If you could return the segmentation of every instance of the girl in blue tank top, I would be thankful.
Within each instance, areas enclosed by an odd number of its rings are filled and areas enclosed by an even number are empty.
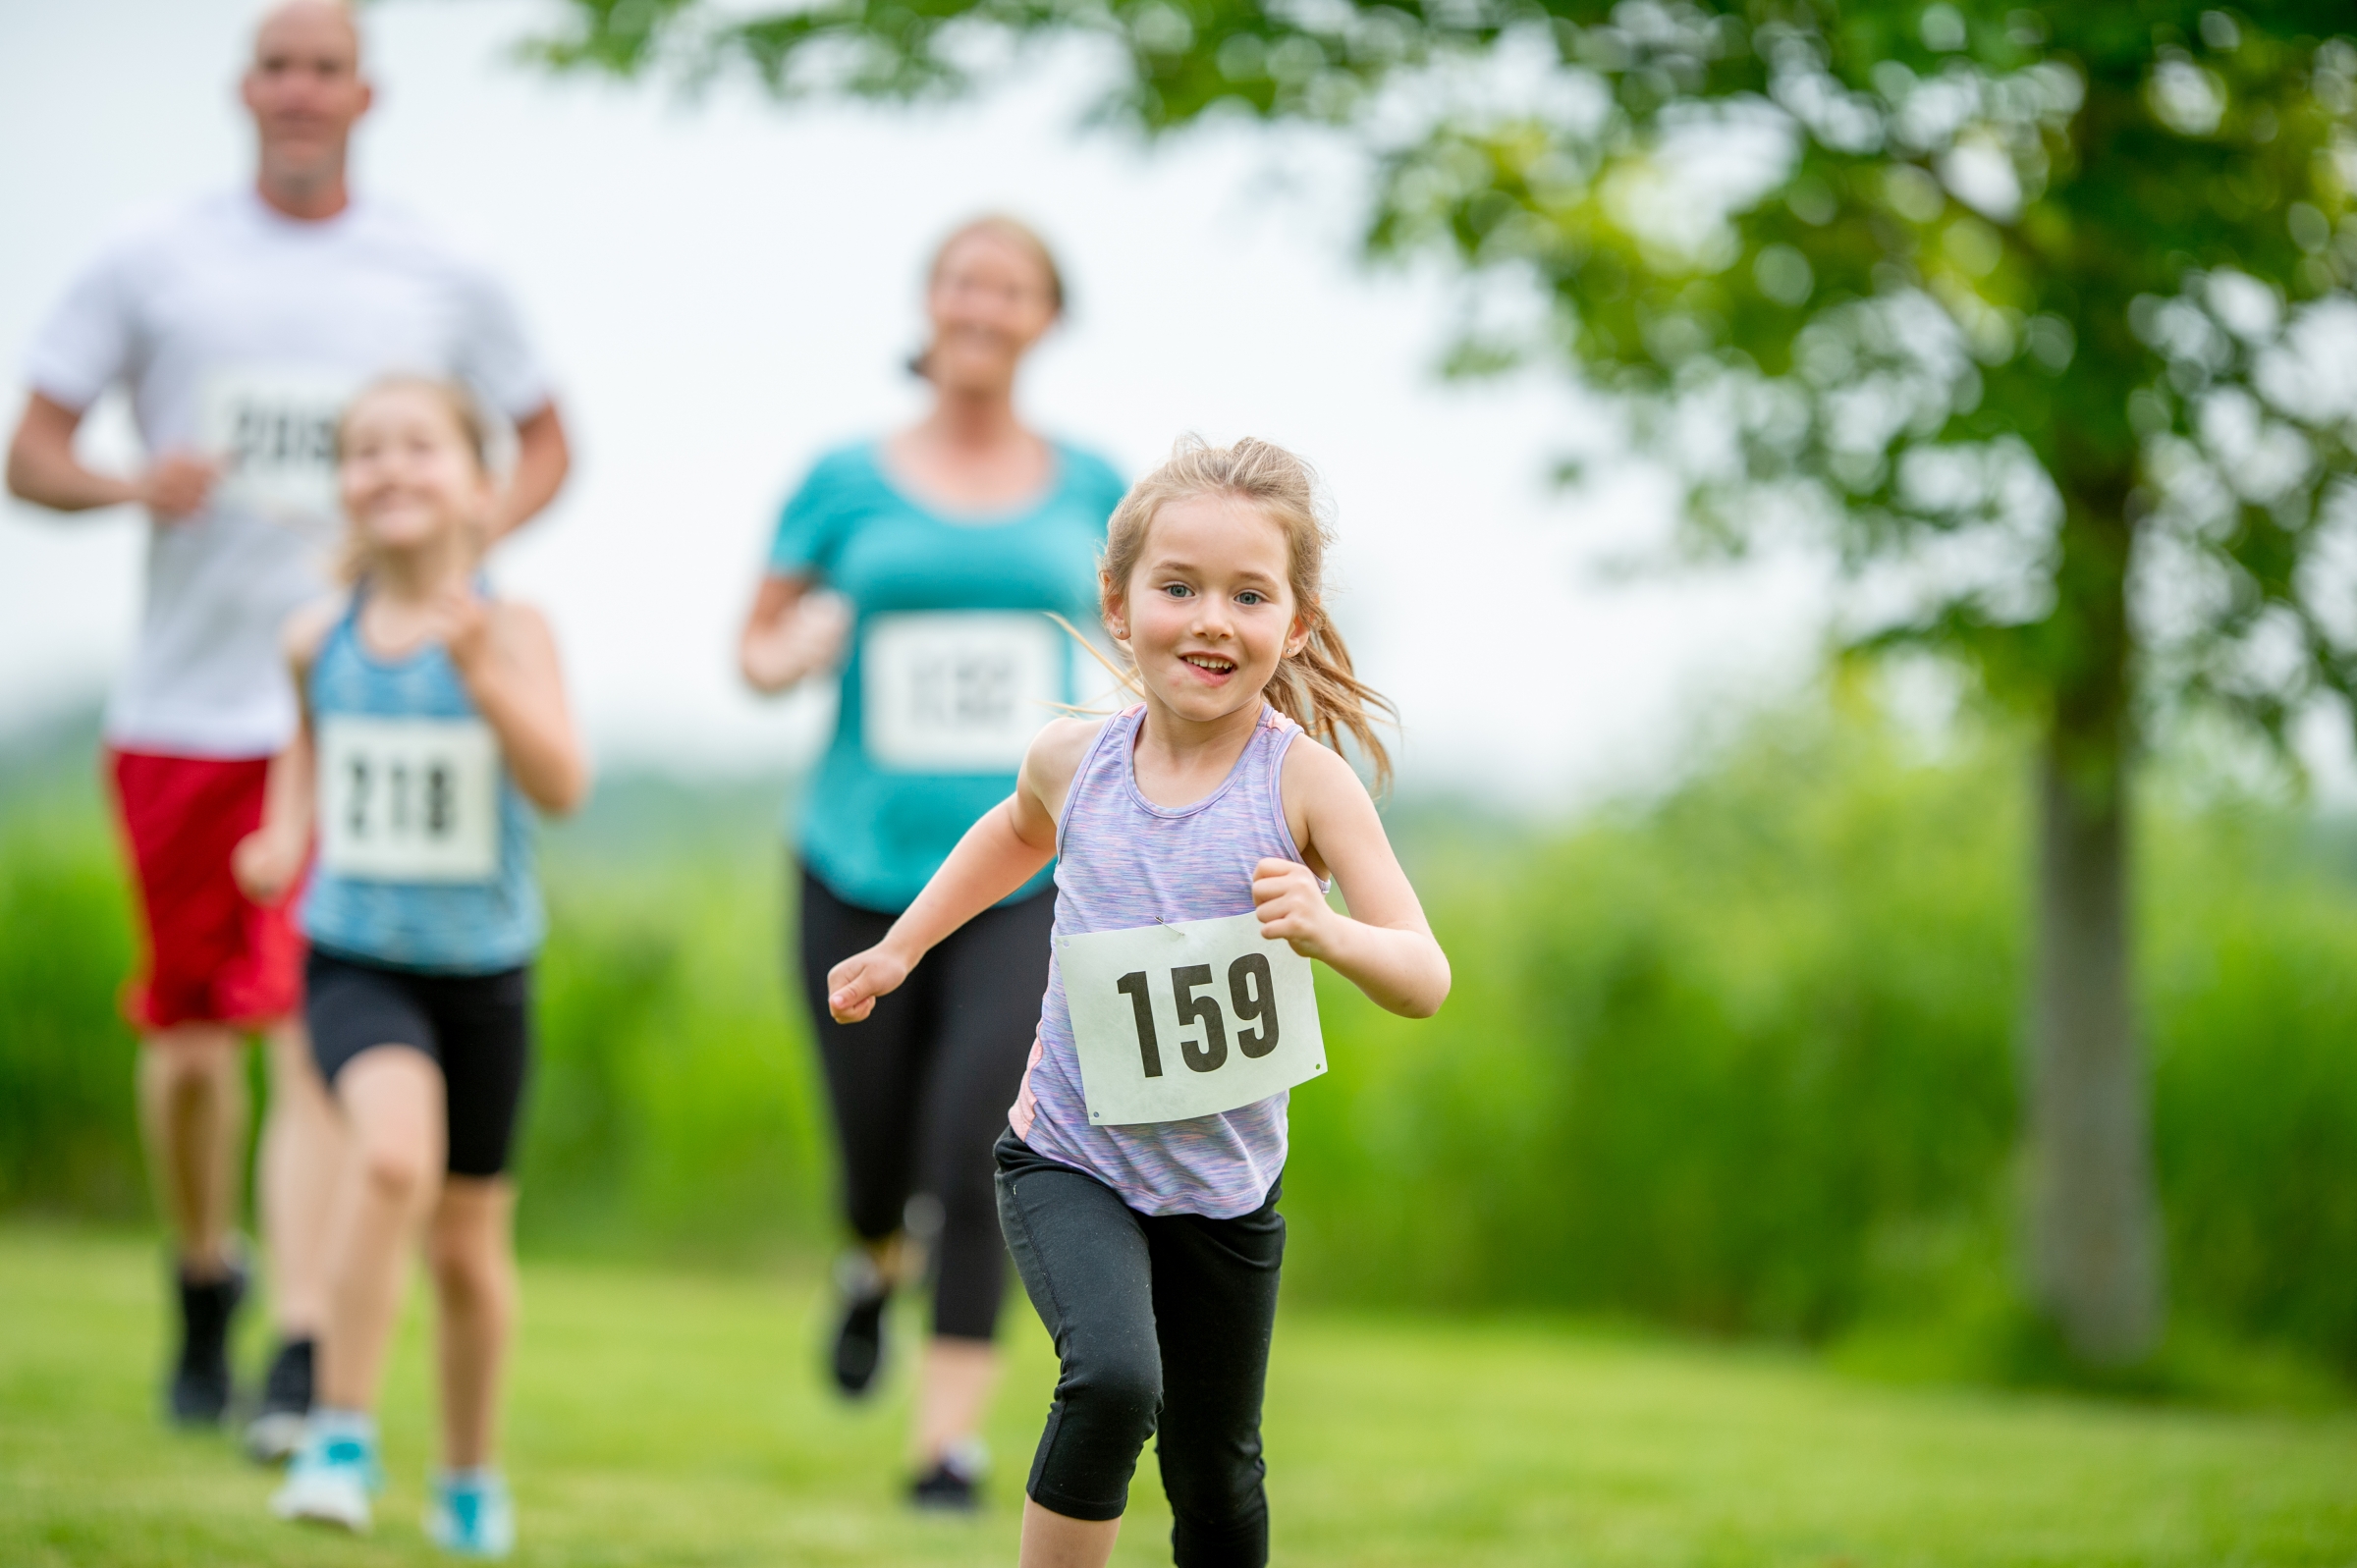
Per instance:
[[[303,718],[298,741],[274,763],[264,826],[238,848],[237,871],[253,897],[276,901],[317,851],[300,921],[311,944],[304,1007],[314,1057],[348,1128],[346,1166],[335,1199],[329,1315],[318,1344],[317,1399],[286,1481],[271,1502],[280,1516],[365,1530],[379,1476],[374,1412],[408,1255],[423,1234],[443,1304],[443,1466],[434,1474],[427,1529],[447,1548],[502,1556],[514,1543],[514,1510],[491,1449],[503,1365],[515,1319],[510,1153],[530,1053],[530,968],[545,927],[532,862],[532,810],[570,812],[585,794],[588,774],[547,622],[534,609],[485,597],[477,565],[499,496],[473,403],[445,382],[395,377],[358,394],[338,426],[339,477],[350,523],[348,601],[296,619],[288,637]]]
[[[1028,1071],[998,1150],[1000,1220],[1030,1296],[1056,1341],[1063,1369],[1026,1488],[1022,1563],[1103,1564],[1111,1553],[1138,1454],[1155,1430],[1179,1563],[1265,1564],[1268,1539],[1259,1424],[1285,1226],[1278,1213],[1288,1088],[1326,1070],[1309,961],[1322,960],[1394,1013],[1428,1017],[1448,995],[1450,971],[1357,775],[1333,747],[1344,731],[1385,771],[1370,714],[1384,703],[1358,680],[1320,599],[1324,534],[1309,469],[1282,449],[1250,439],[1222,450],[1190,441],[1129,493],[1112,517],[1100,584],[1105,626],[1132,664],[1127,676],[1142,702],[1106,721],[1061,720],[1033,741],[1012,793],[972,828],[880,944],[841,963],[829,978],[829,1009],[846,1024],[865,1017],[940,941],[1056,860],[1055,950]],[[1327,878],[1342,885],[1348,915],[1327,903]]]

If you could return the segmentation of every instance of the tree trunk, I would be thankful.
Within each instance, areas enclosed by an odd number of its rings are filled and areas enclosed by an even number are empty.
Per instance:
[[[2082,1360],[2101,1367],[2134,1363],[2157,1348],[2165,1321],[2162,1247],[2150,1145],[2148,1069],[2135,1021],[2131,968],[2128,808],[2131,745],[2127,699],[2126,540],[2116,512],[2108,507],[2064,523],[2064,580],[2079,588],[2073,652],[2037,768],[2038,840],[2033,974],[2027,1032],[2027,1270],[2032,1297]]]

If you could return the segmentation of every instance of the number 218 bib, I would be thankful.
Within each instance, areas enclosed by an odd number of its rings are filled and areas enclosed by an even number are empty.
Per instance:
[[[1326,1071],[1311,963],[1284,942],[1263,939],[1256,913],[1058,938],[1057,952],[1091,1123],[1105,1125],[1172,1121],[1211,1114],[1255,1103]]]
[[[319,856],[325,870],[359,879],[416,883],[489,883],[498,870],[498,749],[488,726],[478,719],[368,718],[331,714],[322,720],[318,736]]]

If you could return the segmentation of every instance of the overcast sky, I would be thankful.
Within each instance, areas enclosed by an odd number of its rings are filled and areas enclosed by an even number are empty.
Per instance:
[[[1544,805],[1641,784],[1673,764],[1699,727],[1797,680],[1810,666],[1823,591],[1803,567],[1616,585],[1595,565],[1661,534],[1663,503],[1639,475],[1570,497],[1548,488],[1552,457],[1584,423],[1578,406],[1544,381],[1445,386],[1433,372],[1453,307],[1439,282],[1366,273],[1352,258],[1352,171],[1341,155],[1223,129],[1147,149],[1074,126],[1086,87],[1075,70],[1042,73],[983,105],[917,111],[775,108],[737,91],[691,106],[659,89],[545,80],[510,63],[505,50],[548,14],[539,4],[396,0],[370,9],[371,65],[381,96],[360,134],[357,188],[414,208],[495,265],[514,289],[556,375],[578,460],[565,497],[498,561],[498,579],[554,615],[577,698],[605,757],[689,769],[774,766],[807,754],[829,714],[823,694],[760,703],[737,687],[729,650],[779,502],[815,453],[913,417],[922,400],[901,365],[917,341],[919,273],[934,239],[962,215],[998,207],[1034,219],[1058,248],[1074,287],[1073,316],[1027,371],[1022,401],[1033,421],[1141,472],[1183,431],[1276,438],[1316,462],[1340,503],[1340,617],[1367,672],[1404,713],[1406,783]],[[139,208],[247,179],[251,142],[232,93],[254,7],[243,0],[0,0],[0,353],[18,390],[27,338],[101,239]],[[128,514],[57,519],[13,503],[0,518],[0,731],[94,696],[123,657],[137,616],[143,525]],[[125,463],[137,456],[120,408],[92,420],[93,448]]]

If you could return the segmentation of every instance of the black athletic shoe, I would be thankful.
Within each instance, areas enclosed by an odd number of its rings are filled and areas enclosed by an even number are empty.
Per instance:
[[[182,1336],[179,1360],[168,1391],[171,1421],[182,1427],[218,1427],[228,1408],[233,1387],[227,1351],[231,1322],[244,1295],[247,1283],[244,1270],[232,1264],[230,1271],[217,1280],[193,1281],[183,1272],[178,1276]]]
[[[290,1458],[301,1442],[313,1396],[314,1341],[309,1338],[283,1341],[269,1367],[258,1409],[245,1431],[245,1447],[256,1463],[271,1464]]]
[[[981,1508],[980,1480],[986,1465],[986,1454],[977,1439],[952,1447],[929,1471],[912,1481],[910,1491],[910,1502],[918,1510],[972,1514]]]
[[[835,1271],[842,1313],[832,1351],[832,1372],[839,1389],[848,1397],[859,1398],[872,1388],[883,1358],[884,1316],[891,1291],[873,1263],[863,1251],[845,1254]]]

